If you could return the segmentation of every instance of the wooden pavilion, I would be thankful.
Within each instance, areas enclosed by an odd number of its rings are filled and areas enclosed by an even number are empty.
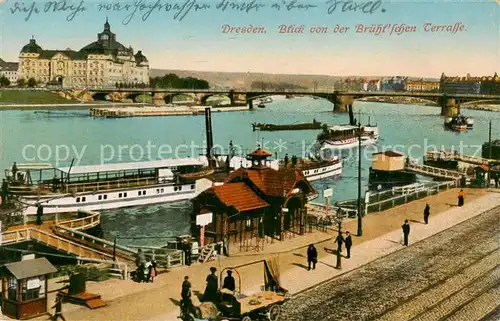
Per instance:
[[[206,244],[222,241],[227,236],[230,243],[239,243],[242,250],[254,246],[259,247],[265,236],[278,237],[282,240],[285,231],[301,234],[305,233],[305,206],[309,197],[317,194],[314,188],[305,178],[299,170],[293,169],[285,169],[275,170],[264,165],[271,153],[260,148],[248,155],[252,162],[252,168],[241,168],[229,174],[225,183],[214,183],[213,187],[201,193],[193,199],[193,213],[192,222],[196,222],[196,216],[208,212],[213,213],[213,221],[205,228],[205,240]],[[192,231],[199,231],[194,225]]]
[[[2,313],[10,317],[17,319],[25,319],[32,318],[47,313],[47,276],[58,271],[46,258],[39,258],[10,263],[4,265],[2,271]]]

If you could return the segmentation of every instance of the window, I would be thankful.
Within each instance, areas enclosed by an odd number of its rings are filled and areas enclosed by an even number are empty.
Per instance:
[[[162,187],[161,189],[161,193],[164,193],[164,189]]]
[[[146,191],[144,189],[142,192],[142,195],[146,195]]]
[[[176,187],[174,187],[174,191],[177,191],[179,189]]]
[[[142,191],[138,191],[138,195],[141,196],[142,195]]]
[[[76,200],[77,203],[81,202],[80,201],[80,197],[77,197]]]
[[[86,197],[82,197],[82,202],[86,202]]]
[[[98,200],[102,200],[102,195],[99,195],[98,198]]]
[[[127,193],[124,193],[124,197],[127,197]]]
[[[192,191],[194,188],[195,190],[195,185],[194,184],[192,185],[191,186]]]
[[[180,186],[179,189],[180,192],[182,190],[182,186]]]
[[[157,194],[161,193],[160,192],[160,190],[158,189],[156,189]]]
[[[119,193],[118,196],[120,199],[122,197],[122,193]]]
[[[13,277],[9,277],[8,280],[8,289],[7,296],[6,298],[10,300],[17,301],[17,279],[16,279]]]
[[[44,296],[44,290],[45,280],[43,276],[39,277],[36,277],[27,279],[23,281],[22,286],[22,301],[28,301],[32,300],[37,299]]]
[[[104,199],[106,200],[107,199],[107,195],[104,195]]]

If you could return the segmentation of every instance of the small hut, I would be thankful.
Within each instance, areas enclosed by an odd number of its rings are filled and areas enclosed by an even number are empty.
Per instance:
[[[4,265],[2,271],[2,313],[9,317],[21,320],[31,318],[47,313],[47,275],[58,271],[46,258],[39,258],[11,263]]]
[[[305,225],[305,208],[308,198],[316,194],[315,190],[298,169],[284,169],[276,170],[266,166],[267,158],[272,154],[260,148],[248,155],[252,163],[251,168],[241,168],[229,174],[228,178],[224,184],[215,186],[201,193],[193,199],[193,222],[197,215],[209,212],[214,214],[213,222],[208,225],[205,231],[207,243],[222,241],[226,236],[231,243],[240,243],[240,249],[248,249],[254,245],[258,247],[259,239],[263,239],[265,235],[273,237],[279,235],[282,240],[282,232],[292,230],[298,234],[303,234]],[[258,244],[253,244],[252,239]]]

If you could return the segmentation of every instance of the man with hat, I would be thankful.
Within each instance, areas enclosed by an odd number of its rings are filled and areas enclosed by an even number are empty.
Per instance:
[[[203,301],[206,302],[213,302],[215,303],[217,297],[218,285],[218,279],[215,273],[218,270],[214,267],[209,268],[211,272],[212,273],[207,276],[206,281],[207,282],[205,291],[203,297]]]

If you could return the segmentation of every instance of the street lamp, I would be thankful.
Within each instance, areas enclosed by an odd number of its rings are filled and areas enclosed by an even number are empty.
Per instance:
[[[361,200],[361,126],[359,120],[358,121],[358,188],[357,209],[357,213],[358,225],[357,236],[362,236],[362,221]]]
[[[342,214],[342,210],[340,206],[339,205],[336,214],[336,220],[338,227],[337,246],[338,244],[336,256],[336,267],[337,269],[341,269],[341,249],[342,243],[338,240],[342,239],[342,218],[343,220]]]
[[[491,179],[491,167],[492,165],[490,161],[491,161],[492,157],[492,149],[491,134],[492,130],[491,119],[489,122],[489,138],[488,145],[489,151],[488,162],[487,187],[490,187]]]

